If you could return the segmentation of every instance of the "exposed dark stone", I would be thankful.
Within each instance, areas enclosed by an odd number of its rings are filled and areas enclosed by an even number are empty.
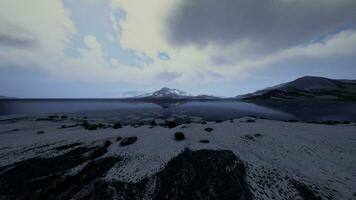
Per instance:
[[[130,145],[136,142],[137,141],[137,137],[135,136],[131,137],[127,137],[123,139],[120,143],[121,146],[125,146]]]
[[[254,136],[258,138],[264,137],[263,136],[263,135],[259,133],[254,134]]]
[[[246,173],[244,164],[230,151],[219,151],[207,150],[193,151],[187,150],[169,161],[166,167],[157,174],[157,181],[154,194],[156,196],[152,199],[159,200],[163,199],[176,200],[189,200],[193,199],[220,200],[232,200],[230,199],[252,200],[252,195],[247,184],[245,179]]]
[[[61,117],[62,120],[68,119],[68,117],[64,115],[62,116]]]
[[[105,158],[91,162],[82,169],[78,174],[71,176],[62,177],[51,183],[50,186],[41,189],[38,193],[34,195],[35,199],[85,199],[83,198],[73,198],[79,196],[80,196],[82,192],[86,192],[85,186],[89,184],[89,185],[96,182],[96,180],[100,180],[103,176],[109,170],[118,162],[120,162],[120,158],[111,157],[107,157],[109,158]],[[91,197],[97,199],[95,193],[91,193]]]
[[[157,126],[156,122],[155,121],[154,119],[150,124],[152,126]]]
[[[200,143],[209,143],[209,140],[200,140]]]
[[[316,195],[310,188],[303,183],[299,182],[295,180],[291,182],[293,183],[292,184],[296,189],[299,193],[301,197],[305,200],[319,200],[323,199],[321,197]]]
[[[77,142],[79,143],[75,143],[59,146],[54,148],[55,150],[60,151],[65,150],[78,146],[82,144],[82,143]]]
[[[183,133],[181,132],[176,132],[174,136],[175,136],[175,140],[180,141],[185,139],[185,137]]]
[[[213,128],[205,128],[204,130],[208,132],[210,132],[214,130]]]
[[[117,123],[113,124],[112,128],[114,129],[118,129],[123,127],[122,126],[121,123]]]
[[[207,124],[207,122],[206,121],[202,121],[201,124]]]
[[[51,115],[47,117],[49,118],[47,119],[52,119],[50,120],[54,119],[58,119],[60,117],[57,115]]]
[[[0,171],[2,171],[0,178],[0,195],[14,197],[8,199],[34,199],[35,193],[42,190],[42,189],[50,184],[54,184],[53,182],[57,179],[68,170],[83,163],[88,160],[87,158],[82,155],[92,150],[90,149],[92,148],[80,147],[69,152],[59,156],[50,158],[34,158],[18,162],[11,165],[0,168]]]
[[[107,149],[111,144],[111,142],[109,141],[105,141],[104,145],[94,150],[91,155],[91,159],[94,159],[98,158],[107,153]]]
[[[38,131],[37,134],[44,134],[46,132],[42,131]]]
[[[164,125],[168,127],[169,128],[173,128],[179,125],[179,124],[173,121],[165,121]]]
[[[285,122],[298,122],[298,120],[296,119],[288,119],[290,120],[285,120]]]
[[[222,123],[224,121],[220,120],[216,120],[216,123]]]
[[[253,140],[255,140],[255,137],[251,135],[246,134],[248,135],[244,135],[243,134],[242,139],[247,140],[255,141]]]
[[[257,121],[252,119],[248,119],[244,122],[251,123],[255,123]]]
[[[116,141],[120,141],[122,138],[123,137],[118,137],[117,136]]]
[[[91,126],[90,125],[87,121],[83,121],[85,122],[81,123],[81,126],[85,128],[86,129],[87,129]]]

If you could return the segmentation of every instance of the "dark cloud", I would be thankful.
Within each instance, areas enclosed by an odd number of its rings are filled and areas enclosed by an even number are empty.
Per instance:
[[[211,43],[215,43],[223,45],[244,41],[248,41],[253,43],[255,48],[266,51],[288,47],[304,43],[317,38],[345,28],[355,27],[356,21],[356,0],[182,0],[171,13],[167,20],[168,39],[172,44],[179,45],[184,45],[193,44],[199,46],[203,46]]]
[[[1,46],[22,47],[26,47],[35,45],[36,41],[33,35],[29,32],[20,27],[16,26],[4,21],[0,20],[0,27],[1,25],[0,32],[0,44]]]
[[[0,35],[0,45],[6,46],[23,47],[29,46],[33,46],[35,42],[34,40],[30,40],[22,38],[9,37],[9,36],[4,35]]]

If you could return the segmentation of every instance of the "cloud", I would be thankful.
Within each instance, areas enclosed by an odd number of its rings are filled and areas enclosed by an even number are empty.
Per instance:
[[[163,83],[179,86],[206,85],[218,82],[226,82],[244,77],[245,72],[251,69],[271,66],[276,63],[285,62],[298,58],[321,59],[355,55],[355,33],[352,28],[325,35],[341,25],[340,21],[351,22],[354,18],[350,10],[354,4],[347,0],[332,1],[310,0],[321,6],[319,10],[305,0],[272,0],[276,5],[272,5],[271,0],[260,1],[252,0],[243,4],[245,9],[252,9],[250,14],[241,10],[240,17],[247,17],[244,22],[238,18],[235,25],[232,20],[237,17],[233,7],[238,2],[244,1],[223,0],[218,4],[211,0],[180,1],[176,0],[110,0],[110,7],[106,5],[109,1],[97,1],[104,4],[110,13],[93,13],[101,16],[97,23],[102,24],[104,20],[114,31],[107,27],[103,30],[95,23],[90,24],[83,30],[75,26],[78,22],[74,20],[81,16],[76,8],[81,6],[80,1],[76,7],[70,8],[65,7],[60,0],[49,1],[45,0],[28,0],[20,4],[13,0],[3,0],[0,4],[0,43],[8,45],[0,47],[0,66],[17,65],[39,69],[58,79],[86,82],[119,82],[137,86],[154,87]],[[129,59],[133,59],[132,63],[141,63],[138,68],[121,61],[123,57]],[[316,24],[303,20],[307,16],[321,23],[309,29],[306,25],[311,26]],[[331,26],[323,22],[325,13],[320,13],[322,9],[330,16]],[[191,5],[202,6],[197,13],[192,13]],[[72,56],[65,53],[69,47],[77,54]],[[246,30],[240,31],[234,25],[243,26]],[[116,57],[117,49],[125,53]],[[187,16],[191,16],[191,25],[187,21]],[[290,8],[294,2],[295,11]],[[74,12],[78,12],[76,17],[72,17]],[[203,1],[208,5],[199,5]],[[39,13],[38,9],[47,10]],[[315,36],[318,40],[310,41]],[[116,45],[121,48],[112,48]],[[341,14],[341,8],[345,8]]]
[[[351,26],[355,26],[356,22],[356,1],[352,0],[342,0],[338,1],[330,0],[229,0],[182,0],[176,6],[167,18],[166,23],[169,41],[173,44],[177,46],[191,45],[204,46],[211,44],[228,45],[232,45],[244,43],[250,43],[247,47],[252,48],[254,52],[266,52],[279,50],[308,42],[321,36],[330,34],[336,30]]]
[[[3,46],[23,47],[32,46],[36,44],[36,40],[34,36],[32,34],[27,31],[15,26],[2,21],[0,24],[2,24],[0,31],[0,45]]]

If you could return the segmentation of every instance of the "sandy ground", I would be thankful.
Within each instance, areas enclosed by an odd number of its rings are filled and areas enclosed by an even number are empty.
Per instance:
[[[69,150],[56,151],[55,148],[66,144],[79,143],[83,146],[90,146],[100,144],[108,140],[113,143],[104,156],[120,156],[126,159],[124,164],[117,165],[110,169],[106,175],[105,179],[129,182],[136,182],[161,170],[169,161],[187,148],[192,150],[207,149],[230,150],[242,160],[247,166],[247,180],[256,199],[299,199],[298,195],[291,185],[291,181],[296,180],[307,185],[324,199],[356,199],[356,124],[334,125],[325,125],[296,122],[296,123],[257,119],[253,122],[246,122],[249,118],[244,118],[225,121],[221,123],[214,122],[183,124],[173,128],[145,125],[135,127],[125,126],[119,129],[110,128],[93,130],[86,130],[80,126],[69,128],[61,128],[62,125],[70,126],[79,123],[81,119],[68,119],[48,121],[37,121],[35,116],[3,116],[0,120],[0,167],[34,157],[53,157],[64,153]],[[124,138],[130,136],[137,136],[138,140],[133,144],[121,147],[116,139],[120,137]],[[179,131],[185,134],[184,141],[175,141],[174,134]],[[77,166],[69,173],[75,173],[81,166]],[[207,132],[204,128],[212,128],[212,132]],[[200,140],[209,140],[209,143],[201,143]],[[91,120],[99,122],[106,123],[99,119]],[[38,133],[43,130],[43,134]]]

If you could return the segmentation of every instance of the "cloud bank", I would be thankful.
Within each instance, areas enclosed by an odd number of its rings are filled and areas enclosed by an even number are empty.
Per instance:
[[[110,28],[100,31],[94,21],[83,29],[79,25],[86,20],[73,18],[73,13],[79,12],[76,7],[71,7],[60,0],[28,0],[24,1],[10,0],[1,0],[0,5],[0,67],[9,66],[18,66],[39,69],[58,79],[94,82],[119,82],[140,86],[155,85],[192,85],[203,86],[243,79],[254,69],[271,67],[276,64],[288,64],[296,59],[313,59],[318,60],[340,58],[350,59],[356,56],[356,2],[352,0],[225,0],[152,0],[148,1],[136,0],[79,0],[77,5],[84,6],[89,4],[100,5],[108,13],[107,18],[101,13],[90,13],[107,22]],[[132,63],[139,63],[139,67],[129,65],[119,58],[130,58]],[[68,54],[69,49],[74,54]]]

